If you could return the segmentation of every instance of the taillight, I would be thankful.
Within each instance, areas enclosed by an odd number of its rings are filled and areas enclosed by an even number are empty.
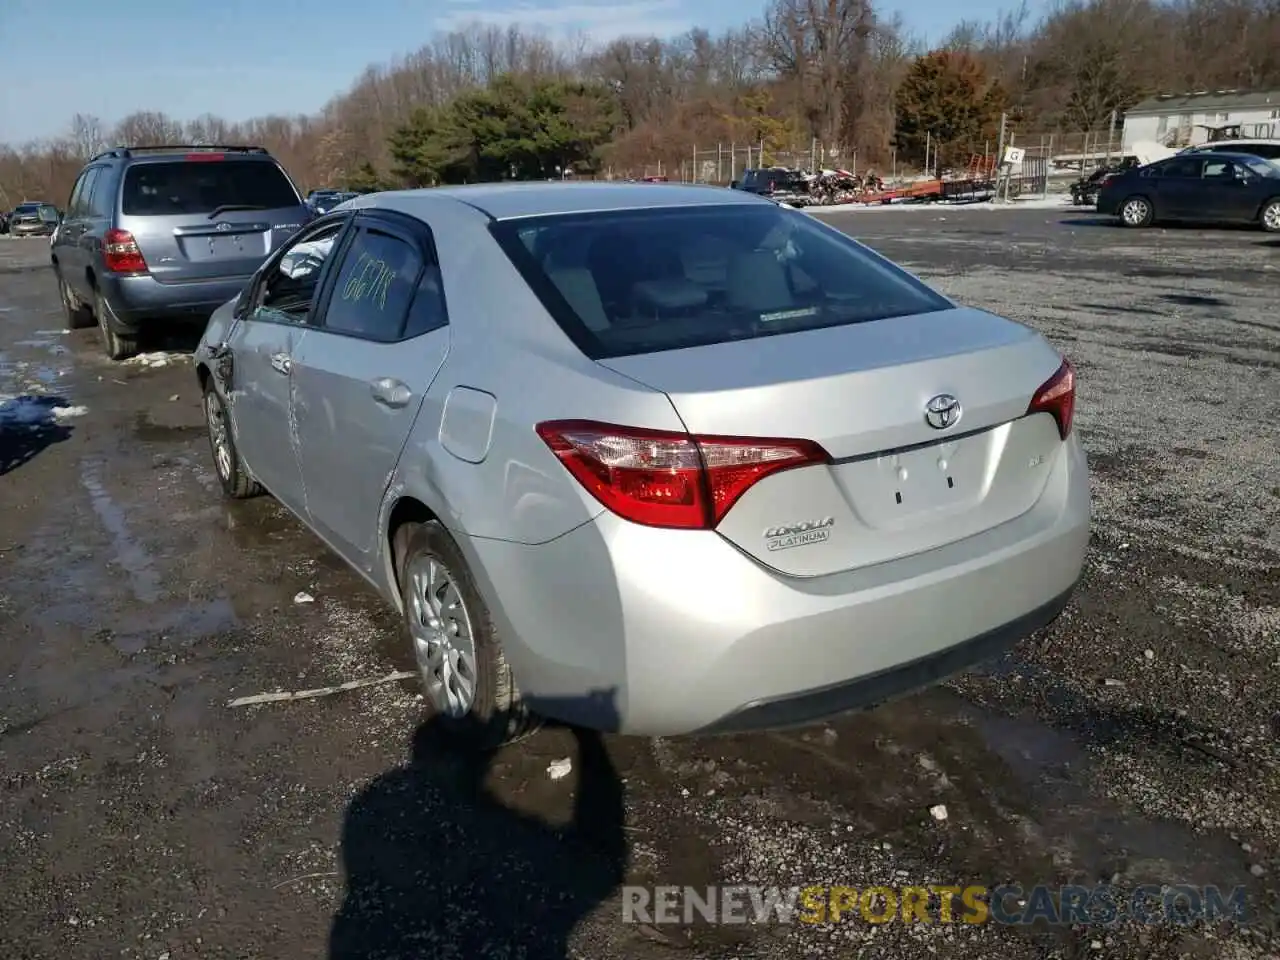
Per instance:
[[[765,477],[790,468],[831,461],[825,449],[808,440],[709,436],[635,428],[583,420],[543,422],[535,429],[569,471],[603,505],[626,520],[647,526],[690,529],[713,529],[747,490]]]
[[[132,233],[117,228],[106,231],[103,244],[105,269],[118,273],[147,273],[148,267]]]
[[[1049,412],[1057,423],[1061,438],[1065,440],[1071,432],[1073,419],[1075,398],[1075,370],[1068,360],[1064,359],[1057,372],[1037,390],[1030,403],[1027,413]]]

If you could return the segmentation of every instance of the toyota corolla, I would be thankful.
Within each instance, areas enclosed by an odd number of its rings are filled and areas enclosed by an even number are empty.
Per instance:
[[[446,188],[366,195],[313,222],[268,260],[242,295],[213,315],[197,355],[214,463],[226,495],[240,499],[267,489],[400,610],[432,710],[443,725],[489,745],[518,735],[537,715],[644,736],[751,730],[808,723],[915,689],[994,657],[1058,617],[1078,581],[1090,532],[1089,477],[1074,421],[1076,381],[1072,365],[1030,327],[953,302],[872,251],[814,218],[742,192],[689,186],[557,183]]]

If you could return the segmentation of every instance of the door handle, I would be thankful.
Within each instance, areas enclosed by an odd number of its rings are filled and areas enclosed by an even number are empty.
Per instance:
[[[391,408],[402,408],[409,403],[413,395],[409,387],[402,382],[388,377],[382,377],[371,382],[371,390],[375,401]]]
[[[288,354],[282,353],[278,353],[271,356],[270,362],[272,367],[276,372],[287,375],[291,372],[291,359]]]

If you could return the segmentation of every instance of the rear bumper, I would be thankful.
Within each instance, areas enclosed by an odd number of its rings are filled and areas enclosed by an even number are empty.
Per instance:
[[[149,275],[129,276],[104,273],[99,276],[99,287],[111,308],[119,332],[135,330],[144,321],[162,320],[180,323],[204,323],[215,309],[239,295],[251,277],[223,278],[214,280],[178,283],[160,283]]]
[[[1098,193],[1096,201],[1096,212],[1103,215],[1114,216],[1119,214],[1119,200],[1113,196],[1108,196]]]
[[[715,533],[637,527],[608,513],[549,543],[535,546],[459,538],[494,617],[518,683],[531,705],[571,722],[649,736],[762,729],[808,723],[900,695],[994,657],[1053,620],[1066,604],[1081,573],[1090,533],[1089,484],[1084,456],[1075,438],[1066,445],[1041,502],[1024,516],[977,536],[916,556],[836,575],[805,579],[781,577],[757,564]],[[587,693],[612,689],[618,718],[610,721],[589,711]]]

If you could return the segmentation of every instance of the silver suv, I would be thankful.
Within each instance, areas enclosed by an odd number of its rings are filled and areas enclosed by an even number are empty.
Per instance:
[[[311,217],[297,189],[278,162],[261,146],[156,146],[111,149],[94,157],[80,173],[50,252],[70,327],[99,326],[107,356],[120,361],[136,353],[139,335],[155,323],[202,325],[216,308],[236,296],[260,265]]]

